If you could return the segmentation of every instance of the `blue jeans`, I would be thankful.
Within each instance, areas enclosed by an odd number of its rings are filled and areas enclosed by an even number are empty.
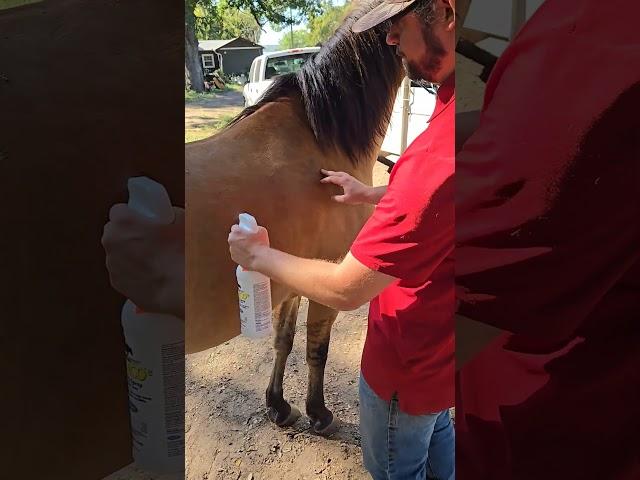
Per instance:
[[[359,388],[360,427],[364,465],[375,480],[455,480],[455,434],[448,409],[438,413],[422,415],[410,415],[403,412],[398,408],[398,400],[396,396],[387,402],[378,397],[368,385],[361,374]]]

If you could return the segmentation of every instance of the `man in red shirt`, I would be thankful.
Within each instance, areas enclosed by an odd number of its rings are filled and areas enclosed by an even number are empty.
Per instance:
[[[265,228],[253,235],[242,232],[238,226],[233,226],[229,238],[231,255],[235,262],[248,269],[260,272],[317,302],[339,309],[346,304],[356,306],[371,300],[368,329],[362,360],[360,391],[360,412],[364,464],[375,479],[453,479],[455,474],[455,439],[449,411],[454,401],[454,270],[453,265],[454,225],[455,61],[455,18],[453,2],[448,0],[421,0],[398,3],[388,0],[360,19],[354,26],[354,31],[362,31],[390,19],[387,43],[396,45],[410,77],[440,84],[436,106],[428,128],[406,150],[393,169],[388,187],[369,188],[343,172],[325,171],[323,182],[340,185],[345,192],[335,200],[347,203],[376,203],[374,212],[359,234],[345,259],[339,264],[319,260],[299,258],[269,247]]]
[[[464,480],[597,479],[640,479],[638,448],[640,381],[640,323],[640,233],[638,111],[640,103],[640,46],[637,33],[638,3],[615,0],[606,3],[607,11],[621,13],[607,16],[600,0],[548,1],[542,4],[500,57],[487,84],[480,124],[456,157],[456,280],[460,294],[459,314],[494,328],[495,337],[459,371],[456,405],[458,477]],[[464,331],[458,329],[458,347],[466,343]]]

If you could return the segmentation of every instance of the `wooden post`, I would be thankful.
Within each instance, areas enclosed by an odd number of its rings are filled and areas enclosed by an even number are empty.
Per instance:
[[[401,139],[400,152],[401,154],[406,150],[408,141],[408,129],[410,109],[411,81],[408,77],[405,77],[402,84],[401,88],[402,94],[402,106],[401,129]]]
[[[520,29],[526,20],[526,0],[512,0],[511,23],[510,39],[513,39]]]

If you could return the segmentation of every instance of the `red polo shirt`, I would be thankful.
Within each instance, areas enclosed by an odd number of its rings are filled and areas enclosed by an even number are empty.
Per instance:
[[[640,478],[639,442],[640,420],[640,236],[638,109],[640,102],[640,48],[636,23],[640,9],[639,3],[613,0],[605,5],[609,12],[623,12],[614,18],[606,15],[599,0],[545,1],[499,59],[488,82],[480,125],[456,158],[456,268],[461,314],[506,331],[459,371],[456,406],[456,471],[460,480],[526,480],[533,479],[628,480]]]
[[[435,109],[428,127],[409,147],[399,159],[391,174],[387,191],[352,246],[351,254],[369,268],[396,277],[395,281],[371,301],[367,335],[362,358],[362,372],[365,379],[378,396],[388,401],[397,392],[400,410],[413,415],[437,412],[452,406],[454,401],[454,328],[453,324],[454,298],[454,191],[455,79],[452,75],[439,89]]]

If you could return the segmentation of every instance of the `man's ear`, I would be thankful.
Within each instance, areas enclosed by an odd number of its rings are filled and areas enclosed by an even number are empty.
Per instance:
[[[442,9],[444,13],[444,21],[447,31],[452,31],[456,29],[456,0],[438,0]]]

